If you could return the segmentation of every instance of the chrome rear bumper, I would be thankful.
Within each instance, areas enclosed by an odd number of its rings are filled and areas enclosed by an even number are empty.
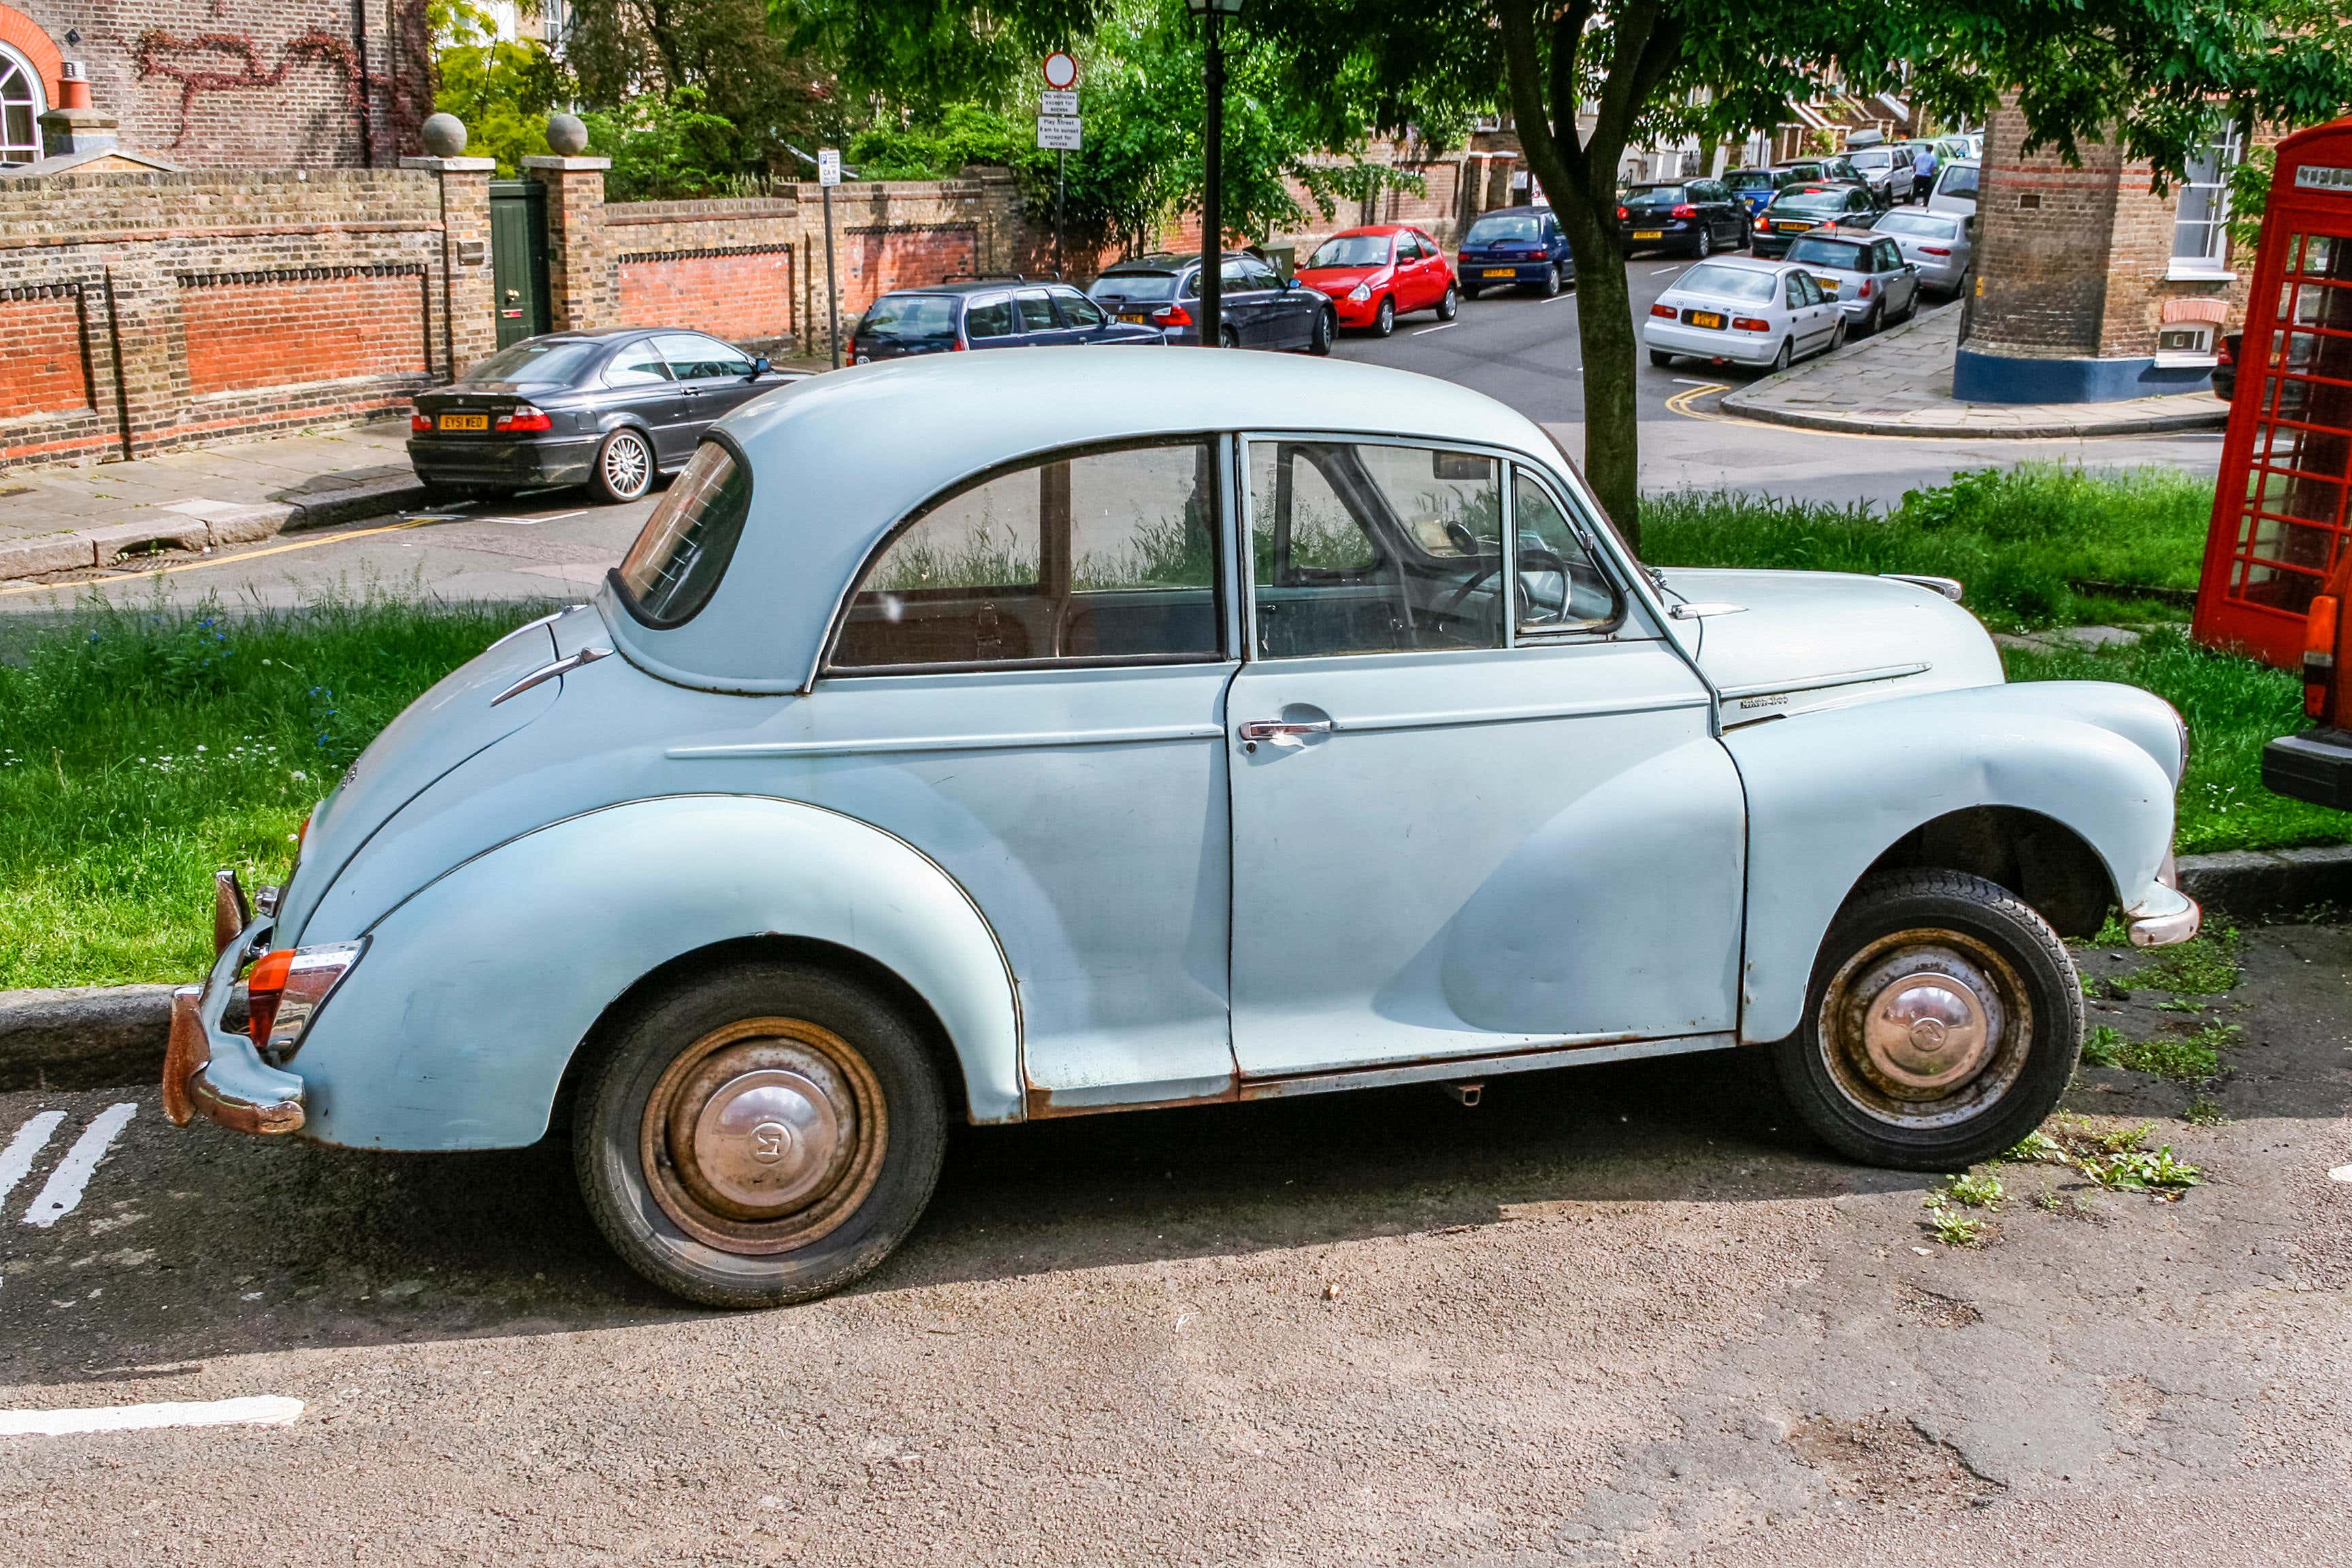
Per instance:
[[[221,944],[215,962],[204,984],[179,987],[174,993],[162,1088],[164,1110],[174,1125],[184,1126],[198,1113],[232,1131],[269,1135],[297,1132],[305,1122],[303,1079],[265,1064],[249,1036],[222,1027],[222,1019],[246,960],[265,949],[275,921],[266,914],[245,924]],[[226,932],[216,925],[216,938]]]

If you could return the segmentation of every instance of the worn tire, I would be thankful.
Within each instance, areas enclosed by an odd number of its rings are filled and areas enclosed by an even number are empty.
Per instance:
[[[949,1107],[937,1068],[915,1023],[867,989],[825,970],[781,961],[751,961],[670,988],[639,1007],[605,1040],[582,1079],[573,1117],[574,1165],[593,1220],[625,1261],[651,1282],[687,1300],[718,1308],[772,1308],[839,1290],[879,1265],[918,1222],[933,1191],[944,1150]],[[824,1085],[814,1098],[736,1099],[740,1124],[722,1119],[726,1098],[751,1072]],[[748,1179],[814,1182],[813,1194],[785,1192],[782,1205],[729,1210]]]
[[[1538,291],[1541,297],[1549,299],[1558,296],[1562,290],[1561,270],[1558,263],[1554,263],[1547,268],[1538,286]]]
[[[1318,311],[1307,351],[1314,356],[1328,356],[1331,352],[1336,333],[1336,311],[1328,308]]]
[[[1772,1048],[1780,1080],[1806,1123],[1833,1150],[1866,1165],[1920,1171],[1958,1171],[2017,1144],[2054,1110],[2076,1067],[2085,1019],[2079,977],[2062,941],[2036,911],[2004,888],[1967,873],[1929,868],[1885,874],[1864,881],[1832,921],[1815,965],[1801,1027]],[[1981,1060],[1966,1058],[1972,1038],[1982,1038]]]
[[[1777,356],[1768,369],[1767,374],[1777,374],[1786,372],[1791,364],[1793,356],[1793,338],[1784,338]]]
[[[613,431],[599,447],[593,469],[592,488],[605,502],[623,503],[642,498],[652,487],[657,465],[651,441],[640,431],[627,426]]]

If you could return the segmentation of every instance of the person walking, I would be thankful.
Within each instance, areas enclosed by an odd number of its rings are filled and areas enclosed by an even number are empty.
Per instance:
[[[1933,181],[1937,161],[1932,142],[1922,142],[1916,151],[1912,167],[1912,186],[1910,202],[1922,205],[1927,201]]]

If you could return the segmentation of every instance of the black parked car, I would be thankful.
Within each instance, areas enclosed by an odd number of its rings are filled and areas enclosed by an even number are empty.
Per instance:
[[[748,400],[805,374],[776,372],[768,362],[700,332],[674,329],[633,328],[544,335],[513,344],[478,363],[451,385],[416,395],[407,447],[415,470],[430,489],[453,500],[586,482],[606,500],[623,502],[645,495],[658,474],[684,466],[708,426]]]
[[[1228,252],[1223,256],[1221,280],[1222,337],[1226,346],[1328,353],[1337,327],[1335,309],[1322,292],[1281,277],[1265,258],[1248,252]],[[1200,256],[1159,253],[1123,261],[1105,270],[1087,289],[1093,300],[1122,322],[1152,327],[1166,343],[1196,345],[1202,340],[1196,316],[1201,268]]]
[[[1786,254],[1795,237],[1820,227],[1843,223],[1866,229],[1879,211],[1868,189],[1856,184],[1832,183],[1789,185],[1780,192],[1755,219],[1751,239],[1752,249],[1759,257],[1778,258]]]
[[[2226,402],[2233,399],[2237,373],[2237,359],[2242,349],[2242,331],[2231,331],[2221,336],[2214,367],[2211,372],[2211,389],[2213,395]]]
[[[965,280],[887,293],[866,311],[851,337],[849,360],[853,364],[933,353],[1017,347],[1159,342],[1159,332],[1116,321],[1073,285],[1014,279]]]
[[[1748,207],[1724,183],[1709,179],[1636,184],[1627,189],[1616,212],[1628,248],[1671,247],[1702,258],[1717,249],[1740,249],[1748,236]]]

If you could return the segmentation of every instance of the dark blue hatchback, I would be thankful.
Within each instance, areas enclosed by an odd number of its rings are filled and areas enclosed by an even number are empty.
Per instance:
[[[1576,277],[1575,262],[1562,232],[1549,206],[1530,205],[1496,209],[1479,216],[1467,230],[1459,247],[1456,271],[1462,295],[1474,299],[1487,288],[1530,287],[1546,295],[1555,295]]]
[[[945,283],[926,289],[897,290],[874,302],[860,321],[850,342],[849,363],[857,363],[931,353],[1045,345],[1160,342],[1158,331],[1118,321],[1078,289],[1064,283],[999,279]]]

